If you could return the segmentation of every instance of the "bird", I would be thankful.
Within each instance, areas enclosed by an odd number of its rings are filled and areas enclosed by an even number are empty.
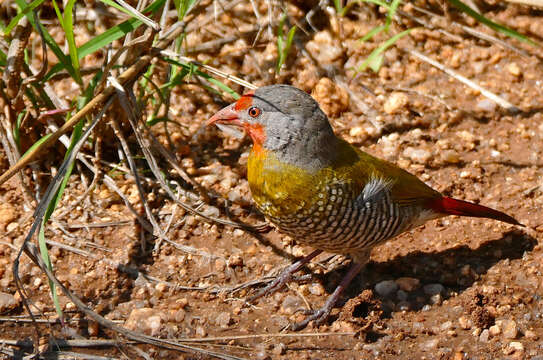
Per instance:
[[[218,111],[207,121],[207,125],[216,124],[228,125],[243,129],[253,142],[247,163],[247,179],[256,208],[281,232],[290,236],[298,243],[312,247],[314,251],[285,268],[274,280],[252,297],[250,301],[277,291],[289,281],[295,273],[323,251],[346,256],[352,260],[349,270],[320,309],[315,310],[297,324],[291,324],[292,331],[302,329],[312,321],[317,325],[324,323],[349,284],[368,262],[372,248],[428,221],[450,215],[487,218],[515,225],[524,226],[512,217],[502,212],[477,204],[445,196],[410,173],[393,164],[362,151],[335,134],[328,118],[314,98],[304,91],[290,85],[276,84],[258,88],[243,95],[235,102]]]

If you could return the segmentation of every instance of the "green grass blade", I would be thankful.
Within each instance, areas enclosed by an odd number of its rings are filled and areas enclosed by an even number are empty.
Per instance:
[[[386,29],[387,33],[390,26],[396,13],[396,11],[398,7],[401,2],[401,0],[393,0],[388,10],[386,20],[385,27],[385,31]]]
[[[20,142],[20,127],[23,119],[27,111],[23,110],[18,114],[15,126],[13,129],[13,137],[18,149],[20,150],[21,149]]]
[[[7,56],[4,52],[0,50],[0,66],[6,66],[7,64]]]
[[[75,162],[71,162],[68,167],[66,172],[64,175],[60,186],[56,193],[49,203],[40,226],[40,229],[38,235],[38,241],[42,258],[50,271],[54,271],[53,270],[48,251],[45,236],[45,226],[58,205],[73,169]],[[67,160],[74,146],[81,138],[84,121],[82,120],[74,127],[74,131],[72,133],[70,146],[68,148],[65,157]],[[53,302],[58,315],[62,318],[62,312],[58,298],[58,294],[55,286],[53,282],[49,281]]]
[[[530,44],[536,46],[541,46],[538,43],[514,30],[500,24],[496,23],[491,20],[480,14],[464,3],[459,0],[450,0],[448,1],[460,10],[481,23],[492,29],[505,35]]]
[[[75,39],[73,29],[73,11],[75,0],[68,0],[64,10],[63,23],[64,21],[64,30],[68,45],[71,62],[76,76],[74,79],[77,83],[81,85],[82,81],[80,73],[80,66],[77,52],[79,52],[75,43]]]
[[[69,57],[65,55],[58,45],[46,29],[41,24],[36,22],[32,13],[25,14],[29,21],[33,26],[37,30],[38,25],[40,27],[43,33],[44,39],[46,43],[62,65],[62,68],[65,68],[74,79],[76,76],[75,70],[73,68]],[[18,6],[22,9],[27,5],[24,0],[15,0]]]
[[[369,31],[366,35],[359,40],[360,42],[364,42],[372,38],[379,33],[385,29],[385,26],[383,25],[375,27]]]
[[[141,20],[134,18],[132,18],[121,23],[107,30],[106,31],[90,40],[78,48],[78,57],[80,60],[86,56],[99,50],[129,33],[133,31],[142,24]],[[147,7],[142,13],[154,13],[160,9],[166,0],[157,0]],[[57,64],[51,68],[45,78],[46,80],[61,70],[65,67],[63,64]]]
[[[378,57],[391,46],[395,44],[398,40],[408,34],[416,28],[412,28],[404,31],[393,36],[383,43],[371,53],[368,57],[357,69],[358,72],[365,71],[370,64],[377,64]]]
[[[178,21],[182,21],[187,13],[191,7],[195,4],[196,0],[174,0],[174,4],[176,8],[178,16]]]
[[[152,28],[156,30],[160,30],[160,26],[152,20],[146,17],[141,13],[134,8],[127,4],[122,6],[111,0],[100,0],[103,2],[123,12],[133,18],[137,18],[143,23]]]
[[[4,36],[7,36],[13,29],[18,23],[22,17],[28,14],[43,3],[45,1],[43,0],[35,0],[29,4],[23,3],[26,6],[20,6],[21,10],[10,22],[4,31]]]
[[[60,9],[57,4],[56,0],[52,0],[52,3],[56,14],[60,24],[63,29],[64,29],[64,21],[61,10]]]

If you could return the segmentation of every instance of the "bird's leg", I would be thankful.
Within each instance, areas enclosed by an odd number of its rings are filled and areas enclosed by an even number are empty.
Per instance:
[[[291,324],[290,328],[294,331],[300,330],[306,327],[309,322],[315,320],[316,325],[322,324],[328,317],[332,309],[339,299],[344,290],[346,289],[356,275],[361,271],[365,264],[365,262],[354,262],[347,273],[331,295],[328,298],[323,306],[319,309],[311,312],[311,314],[307,318],[300,322],[295,324]]]
[[[299,260],[296,261],[287,267],[270,283],[265,287],[259,291],[254,295],[247,300],[251,302],[261,297],[272,293],[278,290],[288,282],[291,278],[293,274],[299,270],[311,260],[322,252],[322,250],[316,250]]]

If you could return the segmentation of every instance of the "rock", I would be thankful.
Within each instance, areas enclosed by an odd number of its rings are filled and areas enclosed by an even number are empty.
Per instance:
[[[489,334],[493,337],[497,336],[501,334],[501,330],[500,326],[496,325],[491,325],[493,326],[490,326],[488,330],[489,330]]]
[[[503,320],[502,323],[502,328],[503,336],[507,339],[513,339],[517,338],[518,334],[519,331],[518,326],[514,320]]]
[[[473,325],[471,319],[470,319],[465,316],[461,316],[458,320],[460,327],[465,330],[469,330],[472,326]]]
[[[275,345],[274,344],[272,351],[273,354],[277,355],[281,355],[285,354],[286,350],[286,345],[283,343],[279,343]]]
[[[397,291],[396,295],[398,299],[398,300],[403,301],[407,301],[408,297],[408,296],[407,292],[404,291],[400,289],[400,290]]]
[[[314,283],[310,285],[308,289],[311,294],[319,296],[323,295],[325,293],[325,289],[324,288],[321,284],[317,283]]]
[[[383,136],[377,141],[381,146],[383,155],[386,159],[391,160],[395,159],[399,153],[400,148],[399,133],[391,133],[393,134]]]
[[[479,336],[479,341],[481,342],[485,342],[485,343],[489,341],[489,331],[488,329],[484,329]]]
[[[511,342],[509,345],[509,347],[513,349],[515,351],[524,351],[524,347],[522,343],[520,342]]]
[[[444,162],[449,163],[455,164],[460,162],[460,156],[457,151],[453,150],[445,150],[441,152],[441,156]]]
[[[391,280],[386,280],[380,282],[375,285],[375,289],[376,293],[383,297],[389,297],[393,294],[398,290],[398,286],[395,281]]]
[[[0,204],[0,230],[4,229],[7,225],[14,221],[17,217],[16,209],[11,204],[7,202],[4,202]]]
[[[420,280],[415,278],[406,277],[402,277],[395,280],[396,284],[398,285],[401,290],[409,292],[416,290],[420,285]]]
[[[330,117],[336,117],[347,110],[349,107],[349,95],[347,91],[340,86],[333,82],[328,78],[321,78],[313,90],[312,95],[319,103],[323,111]]]
[[[243,259],[241,256],[237,255],[232,255],[228,258],[227,263],[228,267],[234,268],[235,267],[242,267],[243,265]]]
[[[451,328],[453,324],[451,320],[447,321],[443,323],[442,323],[440,327],[441,331],[445,331],[450,329]]]
[[[306,44],[306,48],[309,53],[313,55],[319,64],[329,64],[337,60],[342,56],[343,52],[339,43],[337,40],[335,40],[328,30],[324,30],[316,33],[313,37],[313,39]]]
[[[494,112],[496,108],[496,103],[488,99],[482,99],[476,104],[476,108],[479,110],[487,112]]]
[[[10,294],[2,292],[0,292],[0,313],[3,313],[16,307],[18,302],[14,296]]]
[[[215,319],[215,324],[221,327],[222,328],[228,328],[233,322],[233,320],[229,312],[222,312],[218,314]]]
[[[403,152],[402,155],[406,158],[407,158],[416,163],[422,164],[426,164],[432,157],[432,153],[429,151],[425,149],[419,149],[411,147],[407,147]]]
[[[440,305],[442,303],[443,299],[441,295],[442,294],[435,294],[430,297],[430,303],[433,305]]]
[[[521,70],[518,64],[514,62],[507,65],[506,68],[509,73],[514,76],[520,76],[521,74]]]
[[[432,351],[437,348],[439,341],[439,339],[432,339],[424,342],[420,345],[421,349],[421,350],[429,352],[430,351]]]
[[[383,106],[384,111],[388,114],[393,114],[397,112],[403,108],[408,104],[408,100],[409,100],[406,94],[402,92],[393,92],[387,99]]]
[[[145,333],[149,335],[154,336],[158,335],[161,329],[163,324],[166,319],[165,314],[158,310],[150,308],[141,308],[132,310],[128,318],[125,322],[125,327],[131,330],[138,331]]]
[[[442,294],[445,290],[444,286],[438,283],[433,283],[435,284],[428,284],[423,287],[423,290],[425,294],[430,295]]]
[[[208,217],[215,217],[215,218],[220,216],[220,212],[218,208],[213,206],[209,206],[203,210],[202,213],[204,215]]]
[[[524,336],[528,339],[533,340],[537,340],[538,338],[537,334],[534,331],[530,330],[526,330],[524,334]]]

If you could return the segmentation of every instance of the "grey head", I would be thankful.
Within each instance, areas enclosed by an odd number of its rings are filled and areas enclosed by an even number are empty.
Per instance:
[[[264,135],[262,146],[276,155],[280,161],[295,165],[310,171],[315,171],[329,165],[334,159],[336,144],[337,139],[327,117],[313,98],[305,92],[295,87],[287,85],[272,85],[259,88],[253,93],[246,94],[236,102],[233,106],[238,113],[239,120],[250,125],[260,124],[264,131]]]

